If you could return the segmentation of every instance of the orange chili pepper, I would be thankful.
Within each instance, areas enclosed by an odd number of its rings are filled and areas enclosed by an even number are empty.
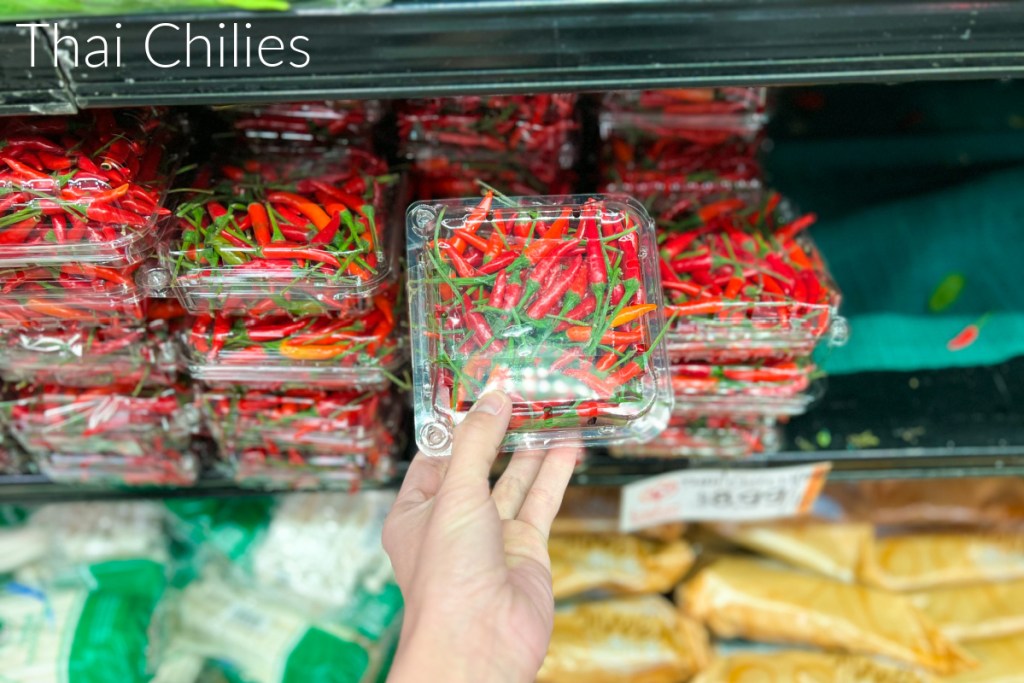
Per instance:
[[[271,230],[267,211],[263,204],[257,202],[249,203],[247,210],[257,244],[264,246],[271,242]]]
[[[642,304],[625,307],[610,321],[609,325],[613,328],[622,326],[634,321],[643,316],[657,309],[657,305],[653,304]]]
[[[280,354],[285,357],[295,360],[330,360],[350,350],[352,344],[346,343],[327,345],[297,345],[286,339],[281,342],[278,348]]]
[[[330,218],[326,212],[319,206],[312,201],[302,196],[287,192],[279,191],[268,193],[267,200],[273,203],[283,203],[296,209],[310,220],[318,229],[322,229],[330,222]]]

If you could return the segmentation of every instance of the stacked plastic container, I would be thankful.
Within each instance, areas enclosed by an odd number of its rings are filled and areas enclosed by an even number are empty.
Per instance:
[[[815,216],[798,214],[779,194],[761,187],[755,149],[764,120],[764,90],[725,87],[721,89],[609,94],[601,120],[606,142],[606,191],[630,193],[643,201],[657,222],[659,262],[668,325],[667,342],[675,404],[669,429],[649,444],[621,449],[617,454],[672,457],[695,456],[739,457],[777,447],[776,422],[804,412],[820,389],[813,381],[818,372],[811,356],[820,342],[841,343],[846,339],[846,322],[837,315],[840,295],[807,231]]]
[[[159,219],[168,212],[164,205],[181,145],[179,127],[167,122],[166,112],[155,110],[100,111],[69,118],[21,118],[0,120],[0,359],[0,374],[9,382],[0,417],[37,467],[56,481],[184,485],[194,480],[197,468],[189,445],[195,422],[187,387],[178,386],[178,361],[172,338],[176,307],[147,301],[145,264],[160,242]]]
[[[554,195],[572,193],[576,178],[574,168],[578,154],[580,125],[576,109],[577,97],[572,94],[544,94],[403,100],[396,105],[400,156],[410,162],[414,196],[420,199],[435,199],[479,196],[481,181],[507,195]]]
[[[399,443],[401,407],[391,392],[392,381],[406,357],[406,336],[395,311],[401,310],[395,236],[388,230],[393,186],[385,164],[359,140],[341,134],[364,130],[365,117],[346,114],[342,106],[319,104],[255,109],[247,115],[234,112],[244,134],[236,152],[202,167],[175,212],[170,238],[160,257],[171,286],[193,316],[186,340],[188,370],[200,384],[199,408],[230,475],[242,485],[274,487],[332,486],[349,488],[387,476]],[[283,128],[295,133],[302,127],[311,137],[287,146],[274,134]],[[302,119],[310,111],[318,113],[315,119]]]

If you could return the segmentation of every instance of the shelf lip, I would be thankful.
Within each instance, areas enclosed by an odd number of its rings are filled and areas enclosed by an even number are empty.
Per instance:
[[[314,9],[271,14],[234,11],[205,14],[168,13],[121,17],[122,66],[92,69],[62,61],[63,83],[73,105],[80,108],[135,105],[223,103],[280,100],[427,96],[506,92],[576,91],[691,85],[768,85],[873,81],[891,82],[929,78],[991,78],[1024,74],[1024,7],[1012,0],[981,3],[908,0],[709,0],[696,3],[671,0],[527,0],[398,2],[372,11],[346,14]],[[266,35],[309,36],[310,65],[304,69],[214,67],[161,69],[151,64],[144,53],[145,35],[156,23],[187,23],[195,35],[220,36],[219,23],[251,22],[253,42]],[[58,21],[62,35],[115,37],[113,17],[77,17]],[[179,34],[169,30],[153,43],[153,55],[184,56]],[[0,30],[4,42],[15,41],[14,35]],[[0,100],[9,83],[0,79]]]

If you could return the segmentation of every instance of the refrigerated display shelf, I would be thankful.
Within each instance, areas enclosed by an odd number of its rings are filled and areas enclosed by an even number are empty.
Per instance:
[[[119,17],[120,30],[111,17],[82,17],[59,21],[60,34],[77,38],[82,45],[91,36],[104,36],[112,50],[118,36],[122,46],[121,63],[92,67],[63,58],[63,84],[46,64],[28,70],[28,38],[10,23],[0,27],[0,43],[6,56],[0,71],[0,97],[33,106],[25,97],[38,96],[38,107],[52,111],[71,102],[80,108],[148,104],[191,104],[349,97],[435,96],[474,93],[591,90],[690,85],[828,83],[859,81],[893,82],[926,79],[1009,77],[1024,71],[1024,7],[1012,0],[977,3],[912,0],[710,0],[698,3],[669,0],[561,0],[446,2],[397,1],[379,10],[348,14],[314,10],[277,13],[160,14]],[[282,66],[265,66],[254,58],[244,67],[246,36],[253,47],[268,35],[309,38],[298,45],[309,54],[309,65],[294,67],[287,62],[302,63],[306,58],[289,48],[271,55],[286,57]],[[185,23],[193,36],[206,36],[213,47],[213,66],[206,66],[201,44],[196,42],[192,66],[184,66]],[[151,58],[161,65],[183,60],[175,69],[160,68],[147,57],[147,34],[160,22],[177,26],[157,29],[149,43]],[[234,66],[234,24],[239,27],[239,67]],[[225,66],[220,65],[218,43],[225,36]],[[24,91],[25,76],[38,85]]]
[[[1024,476],[1024,394],[1014,388],[1024,386],[1024,358],[991,367],[950,369],[907,373],[867,373],[829,378],[826,396],[808,414],[795,419],[785,427],[782,452],[740,460],[692,459],[666,460],[611,457],[601,451],[592,453],[574,478],[578,485],[619,486],[645,477],[680,469],[716,467],[757,468],[832,461],[832,480],[939,478],[993,476]],[[192,488],[115,489],[52,484],[40,475],[12,475],[0,477],[0,501],[74,500],[131,497],[177,497],[253,495],[264,491],[240,487],[209,468]],[[383,486],[395,487],[401,482],[401,473]]]
[[[36,40],[36,66],[32,66],[30,37],[27,29],[17,27],[12,24],[0,25],[0,115],[45,114],[67,114],[76,112],[76,107],[66,86],[66,81],[59,69],[54,66],[53,54],[46,39]]]

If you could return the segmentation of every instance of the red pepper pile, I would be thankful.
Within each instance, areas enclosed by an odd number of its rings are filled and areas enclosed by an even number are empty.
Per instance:
[[[466,200],[414,205],[409,209],[411,239],[409,261],[419,274],[411,286],[421,294],[413,304],[413,339],[423,347],[418,358],[414,345],[416,386],[432,385],[431,404],[418,407],[420,447],[429,452],[444,450],[440,442],[431,443],[424,414],[441,425],[464,413],[485,390],[502,389],[514,399],[512,425],[506,448],[530,438],[558,439],[560,434],[578,436],[580,427],[596,427],[590,437],[609,440],[653,427],[645,419],[658,420],[654,406],[668,391],[659,382],[661,316],[651,254],[653,246],[650,219],[638,206],[598,197],[568,204],[541,197],[506,200],[489,193],[477,204]]]
[[[416,196],[425,199],[478,195],[480,180],[509,194],[565,194],[572,190],[575,177],[571,170],[576,160],[579,125],[575,110],[577,96],[568,94],[546,94],[404,100],[398,104],[399,153],[411,161]]]
[[[633,193],[638,185],[654,181],[666,185],[715,178],[731,181],[751,180],[760,176],[760,167],[756,157],[762,140],[764,91],[760,89],[718,88],[649,91],[637,94],[608,93],[601,116],[601,131],[603,140],[602,173],[607,182],[614,183],[616,191]]]
[[[243,484],[270,486],[284,485],[296,487],[306,484],[353,487],[363,480],[377,480],[397,449],[395,433],[399,431],[399,404],[389,392],[371,393],[348,390],[299,389],[265,392],[237,388],[223,391],[213,390],[202,393],[200,406],[223,453],[228,454],[236,480]]]
[[[237,105],[218,108],[219,112],[231,121],[233,128],[242,135],[247,143],[265,149],[293,147],[297,144],[320,146],[334,145],[340,143],[369,149],[374,125],[378,122],[381,112],[381,103],[376,100],[335,100],[316,102],[274,103],[259,105]]]
[[[226,163],[204,169],[194,183],[199,191],[175,209],[176,234],[170,247],[161,254],[188,309],[200,313],[218,310],[233,313],[314,315],[349,310],[355,299],[393,276],[390,257],[384,242],[384,165],[379,159],[363,152],[348,150],[318,161],[285,156],[252,158],[237,164]]]
[[[141,389],[132,385],[114,384],[105,387],[79,388],[51,385],[32,386],[21,389],[14,398],[0,403],[0,415],[14,437],[29,454],[35,457],[46,474],[64,481],[77,481],[96,475],[117,476],[123,483],[177,484],[190,482],[195,474],[195,463],[189,451],[193,426],[184,407],[192,400],[187,387],[174,385]]]

